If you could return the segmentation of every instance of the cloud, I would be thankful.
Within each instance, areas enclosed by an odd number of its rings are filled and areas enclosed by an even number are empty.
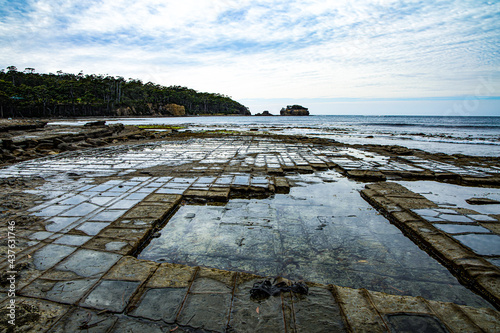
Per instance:
[[[327,1],[243,0],[195,0],[173,1],[147,0],[140,1],[124,0],[77,1],[73,0],[28,0],[21,5],[16,1],[3,1],[0,16],[1,67],[15,65],[19,68],[33,67],[42,72],[62,70],[70,72],[101,73],[131,77],[166,85],[185,85],[198,90],[224,93],[235,98],[383,98],[460,96],[474,93],[480,77],[491,75],[495,86],[500,86],[500,3],[491,1],[440,0],[435,2],[391,0]],[[500,95],[498,89],[488,94]]]

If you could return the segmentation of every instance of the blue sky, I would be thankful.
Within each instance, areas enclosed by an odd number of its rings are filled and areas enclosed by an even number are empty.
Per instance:
[[[500,115],[500,2],[473,0],[410,1],[390,0],[327,1],[305,0],[185,0],[181,1],[159,0],[97,0],[93,1],[53,0],[0,1],[0,69],[14,64],[19,69],[34,67],[37,72],[82,72],[135,78],[164,85],[182,85],[201,91],[216,92],[231,96],[249,107],[253,113],[268,110],[276,114],[283,105],[297,103],[309,107],[313,114],[383,114]]]

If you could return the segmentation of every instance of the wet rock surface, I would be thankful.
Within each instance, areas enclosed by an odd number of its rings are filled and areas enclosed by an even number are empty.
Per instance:
[[[442,205],[453,198],[387,181],[367,186],[361,196],[403,230],[407,237],[369,206],[358,194],[367,181],[414,179],[438,180],[443,183],[483,185],[493,200],[499,172],[489,160],[428,156],[418,152],[372,147],[360,149],[321,139],[254,134],[217,135],[188,133],[162,134],[164,141],[155,140],[158,134],[124,128],[105,136],[81,137],[89,149],[62,152],[63,143],[82,147],[82,142],[38,138],[36,145],[14,135],[4,142],[12,156],[15,149],[56,152],[52,156],[13,164],[0,170],[2,238],[7,236],[9,221],[16,221],[16,331],[6,320],[10,298],[2,294],[2,326],[3,331],[106,332],[294,332],[439,330],[454,332],[482,330],[496,332],[500,316],[487,302],[458,283],[450,272],[413,243],[432,254],[465,284],[498,306],[498,215],[496,204],[468,206]],[[266,276],[282,276],[292,279],[283,289],[259,301],[251,298],[251,289]],[[6,238],[2,239],[2,272],[8,271]],[[158,248],[162,254],[153,260],[143,260],[149,248]],[[108,146],[114,141],[124,143],[132,138],[143,143]],[[111,129],[99,125],[86,129],[107,132]],[[294,282],[308,288],[293,289]],[[8,286],[7,276],[2,276],[2,283]]]
[[[27,120],[26,124],[10,125],[0,125],[0,166],[7,165],[31,159],[54,155],[69,151],[74,151],[124,142],[139,141],[147,141],[161,136],[168,135],[168,132],[162,133],[158,133],[142,130],[134,126],[123,126],[122,124],[110,125],[106,125],[104,121],[93,121],[86,123],[83,127],[51,125],[45,126],[47,122],[28,122]]]
[[[362,196],[376,207],[413,240],[422,245],[460,278],[464,284],[469,285],[493,303],[498,308],[500,304],[500,290],[498,286],[499,273],[498,258],[500,258],[500,238],[497,228],[499,221],[493,214],[487,214],[498,211],[499,207],[485,207],[486,211],[479,212],[472,209],[466,200],[462,197],[467,195],[466,190],[476,192],[480,195],[481,190],[473,188],[462,188],[463,193],[449,192],[449,187],[454,185],[424,182],[425,184],[402,182],[407,186],[420,190],[422,194],[415,193],[397,183],[378,183],[367,185],[366,189],[362,191]],[[441,196],[452,200],[445,202],[434,202],[429,200],[439,195],[440,190],[445,192]],[[489,194],[500,195],[500,189],[484,189]],[[406,197],[413,197],[412,201],[405,201]],[[415,207],[414,200],[419,200],[419,205]]]
[[[476,295],[466,292],[451,274],[423,252],[361,198],[358,192],[363,186],[347,179],[332,171],[286,177],[294,185],[288,194],[277,194],[271,198],[259,199],[233,199],[223,206],[191,205],[182,206],[163,229],[161,236],[152,240],[138,256],[142,259],[191,265],[197,265],[228,269],[268,276],[280,276],[295,280],[313,281],[325,284],[333,283],[343,286],[354,287],[405,295],[421,296],[432,299],[481,306],[486,306]]]

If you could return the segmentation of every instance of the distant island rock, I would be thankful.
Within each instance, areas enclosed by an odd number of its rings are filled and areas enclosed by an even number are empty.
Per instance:
[[[258,113],[254,115],[256,116],[275,116],[268,111],[266,110],[261,113]]]
[[[308,108],[306,108],[300,105],[289,105],[285,108],[282,108],[280,112],[281,117],[282,116],[309,116],[309,113]]]

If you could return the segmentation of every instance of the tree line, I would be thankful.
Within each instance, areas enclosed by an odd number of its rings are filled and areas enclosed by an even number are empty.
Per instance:
[[[162,109],[158,106],[170,104],[177,104],[185,107],[186,115],[251,115],[247,107],[222,94],[201,92],[183,86],[163,86],[150,82],[144,83],[140,80],[130,78],[127,80],[119,76],[87,74],[72,74],[59,71],[55,73],[44,74],[36,73],[34,68],[27,68],[23,71],[18,71],[15,66],[10,66],[5,69],[0,70],[0,118],[10,117],[14,118],[31,117],[48,118],[59,117],[83,117],[116,116],[120,115],[119,109],[127,108],[135,116],[158,115],[155,110]]]

